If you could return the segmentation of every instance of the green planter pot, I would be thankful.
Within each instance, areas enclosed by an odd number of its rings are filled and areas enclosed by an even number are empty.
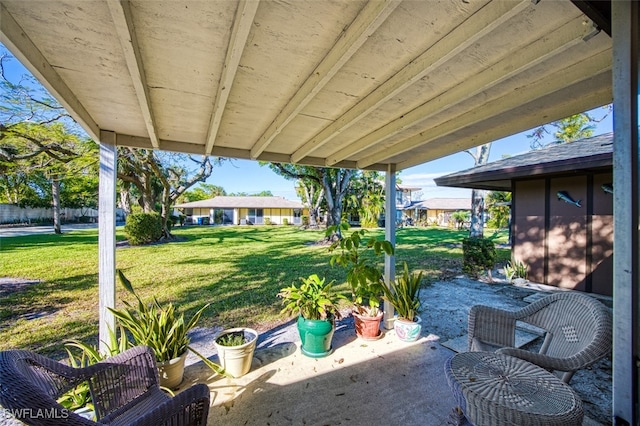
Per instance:
[[[314,358],[326,357],[334,351],[331,344],[335,328],[333,320],[308,320],[299,315],[297,323],[298,329],[302,343],[301,350],[304,355]]]

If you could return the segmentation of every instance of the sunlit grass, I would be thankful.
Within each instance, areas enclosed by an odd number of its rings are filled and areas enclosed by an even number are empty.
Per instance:
[[[212,303],[200,320],[200,326],[250,326],[261,331],[288,320],[280,314],[281,304],[276,295],[279,289],[313,273],[336,281],[338,290],[347,292],[344,270],[329,265],[330,255],[325,244],[315,244],[324,238],[324,231],[301,230],[292,226],[246,227],[188,227],[175,229],[174,233],[181,241],[166,244],[118,248],[116,252],[117,268],[122,269],[144,300],[155,296],[162,302],[174,302],[189,316],[205,303]],[[60,355],[63,342],[71,337],[97,344],[98,300],[98,237],[95,229],[56,235],[38,235],[0,239],[0,276],[40,281],[12,293],[3,295],[0,307],[0,349],[25,348]],[[433,228],[406,228],[397,230],[396,265],[406,260],[411,268],[424,270],[428,281],[460,274],[462,254],[461,241],[468,232]],[[118,284],[116,298],[119,307],[123,299],[130,300],[128,295]],[[509,249],[498,250],[501,261],[509,259]],[[368,234],[384,238],[383,230],[371,230]],[[497,234],[496,242],[506,242],[506,233]],[[117,240],[124,239],[122,232],[118,231]]]

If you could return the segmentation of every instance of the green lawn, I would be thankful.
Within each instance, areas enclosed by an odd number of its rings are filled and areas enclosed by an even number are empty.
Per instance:
[[[281,287],[288,285],[300,277],[315,273],[343,284],[336,288],[346,292],[344,270],[329,267],[327,245],[315,244],[323,238],[324,231],[299,230],[296,226],[250,227],[195,227],[175,228],[174,233],[182,241],[151,246],[118,248],[116,254],[117,267],[123,270],[143,299],[155,294],[160,301],[174,301],[189,316],[205,303],[211,303],[200,321],[200,326],[251,326],[261,331],[288,320],[279,314],[281,306],[276,294]],[[0,276],[41,281],[0,297],[0,349],[25,348],[52,355],[61,354],[62,342],[72,337],[97,344],[98,298],[98,243],[97,230],[71,232],[61,235],[39,235],[0,239]],[[406,228],[397,230],[396,262],[399,266],[405,259],[411,268],[422,269],[430,281],[460,273],[462,253],[460,243],[468,232],[431,228]],[[129,296],[118,284],[117,302]],[[501,262],[509,258],[509,250],[498,250]],[[372,230],[367,234],[383,237],[383,230]],[[507,234],[499,233],[496,242],[504,242]],[[124,236],[119,229],[116,239],[123,240]]]

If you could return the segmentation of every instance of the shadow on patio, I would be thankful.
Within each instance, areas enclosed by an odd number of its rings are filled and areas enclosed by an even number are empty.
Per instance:
[[[353,330],[345,327],[334,335],[334,353],[325,358],[315,359],[303,356],[296,343],[282,343],[256,350],[251,372],[239,379],[227,379],[214,375],[200,362],[187,366],[183,388],[197,382],[207,383],[211,390],[212,404],[209,416],[209,424],[240,424],[281,425],[292,424],[327,425],[376,423],[381,424],[444,425],[455,403],[443,371],[445,360],[455,352],[443,347],[431,337],[423,337],[415,343],[402,343],[391,330],[379,341],[365,341],[354,338]]]

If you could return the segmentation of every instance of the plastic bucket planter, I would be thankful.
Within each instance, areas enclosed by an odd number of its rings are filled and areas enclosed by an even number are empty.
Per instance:
[[[243,376],[250,371],[258,336],[258,332],[249,328],[231,328],[233,329],[224,330],[214,341],[217,350],[219,361],[221,366],[227,373],[236,378]],[[245,343],[237,346],[226,346],[218,343],[221,337],[232,334],[244,336]]]

